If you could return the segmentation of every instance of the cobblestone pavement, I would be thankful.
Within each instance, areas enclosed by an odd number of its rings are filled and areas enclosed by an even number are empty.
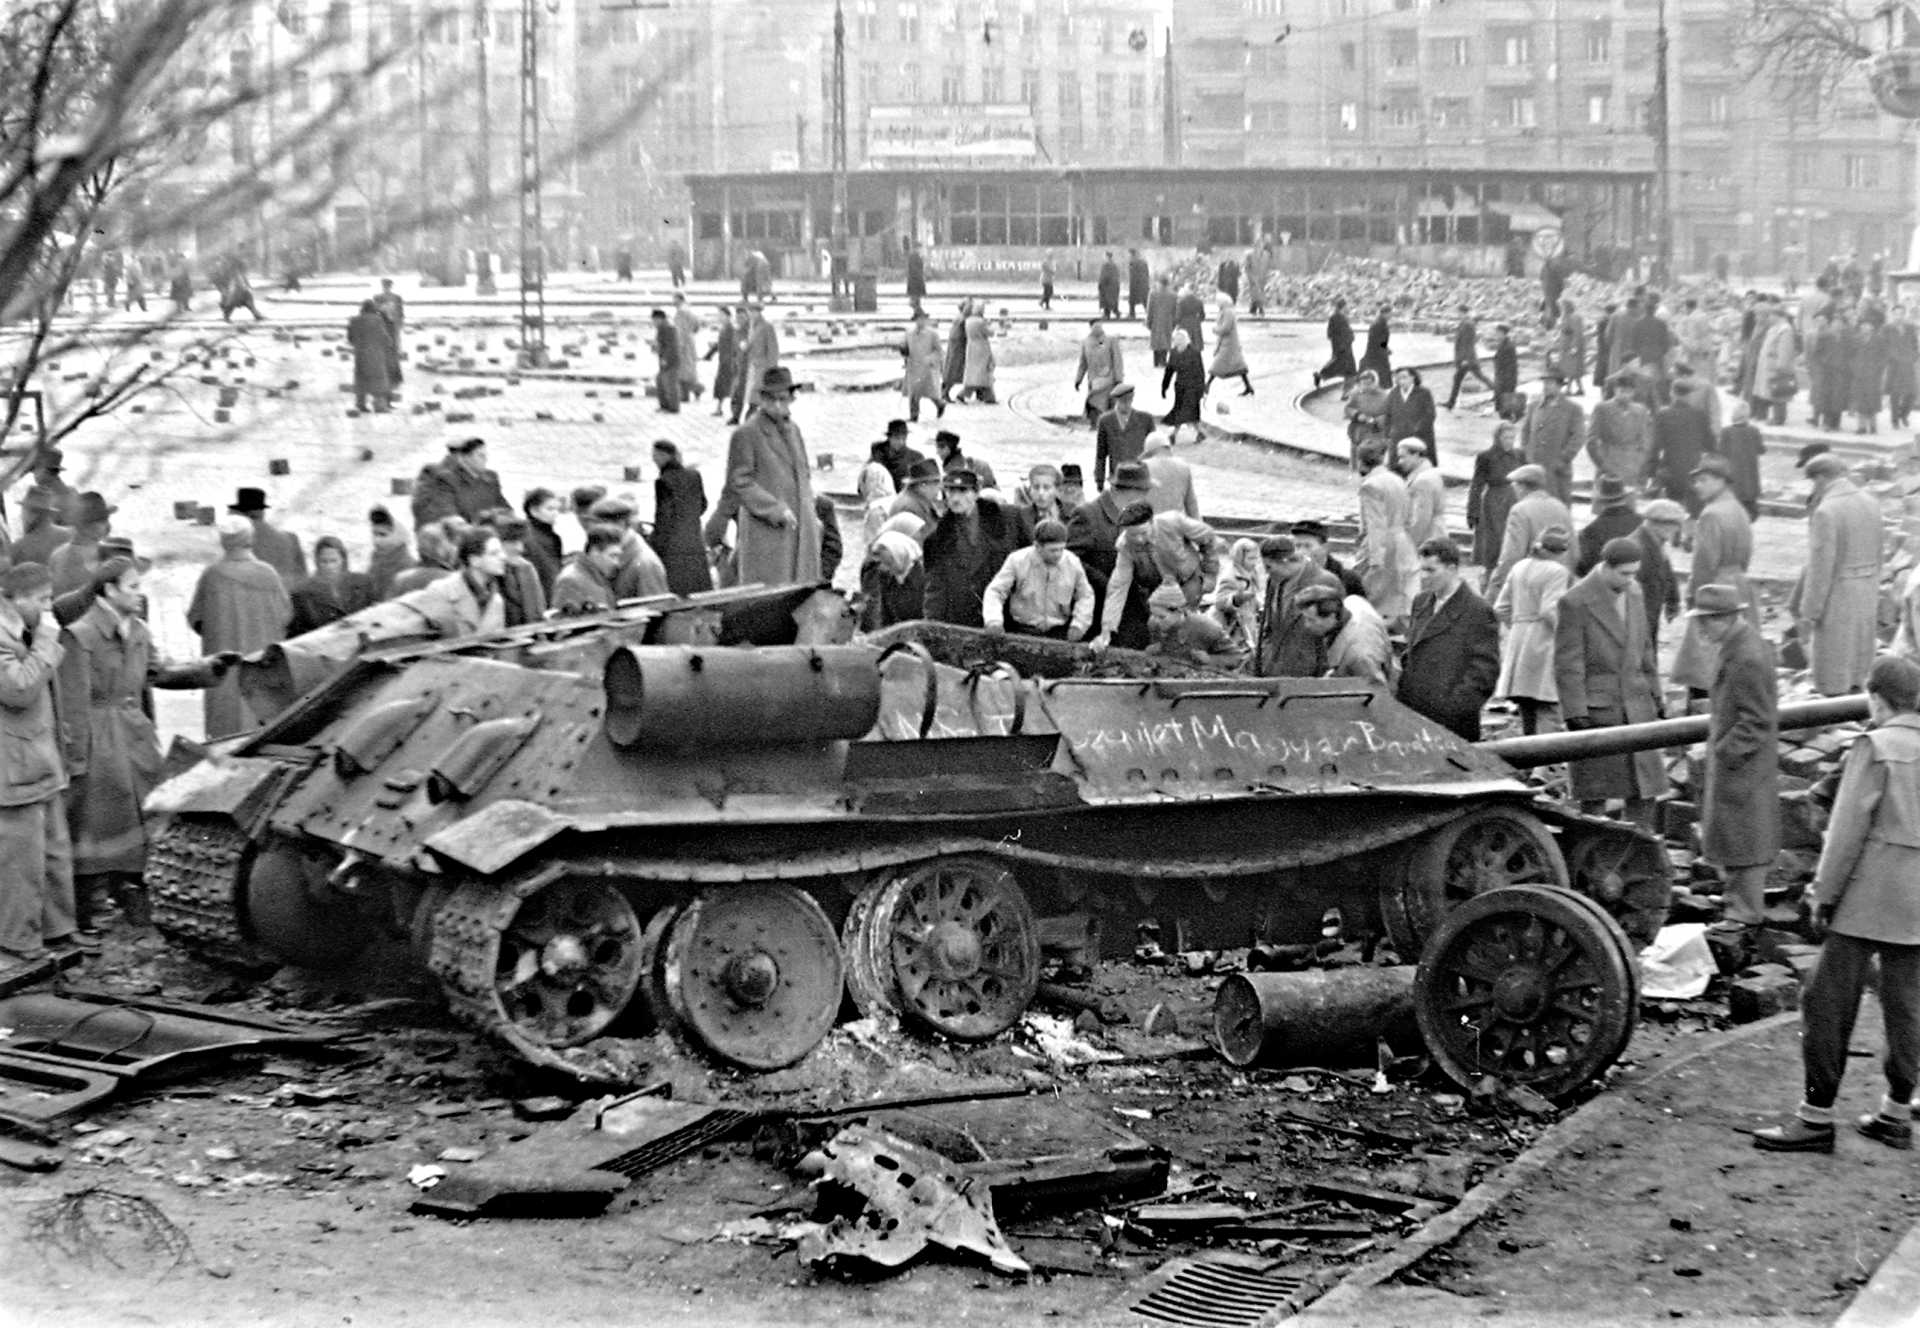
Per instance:
[[[174,518],[181,502],[224,508],[237,485],[264,486],[279,520],[308,543],[324,532],[344,537],[357,564],[367,553],[365,510],[383,501],[408,518],[395,484],[442,455],[449,436],[484,435],[510,499],[539,483],[562,490],[592,482],[634,492],[643,515],[651,511],[652,467],[628,481],[655,438],[671,438],[718,491],[729,429],[704,397],[672,416],[659,413],[645,391],[654,370],[644,312],[662,293],[582,280],[566,289],[549,343],[568,362],[567,376],[511,378],[512,300],[478,301],[409,290],[408,381],[393,414],[352,417],[341,313],[368,285],[340,280],[266,306],[270,322],[224,326],[203,311],[155,336],[169,354],[190,340],[218,335],[222,349],[192,376],[84,429],[68,441],[69,479],[121,504],[115,523],[157,561],[151,585],[156,633],[164,650],[181,656],[197,649],[182,613],[199,570],[218,550],[211,529]],[[1331,411],[1301,401],[1326,347],[1319,322],[1243,319],[1243,335],[1257,395],[1221,383],[1206,405],[1207,438],[1183,449],[1208,514],[1267,519],[1350,516],[1357,510],[1343,431]],[[1070,292],[1055,315],[1029,308],[1007,291],[1012,318],[999,340],[999,405],[951,406],[941,422],[924,413],[913,444],[930,454],[936,426],[951,427],[1008,482],[1038,461],[1092,463],[1093,445],[1071,377],[1091,298]],[[869,444],[905,406],[891,383],[900,363],[890,348],[905,302],[885,300],[876,319],[829,317],[818,291],[772,307],[797,376],[817,389],[799,396],[794,412],[818,461],[817,489],[850,493]],[[1440,416],[1442,466],[1463,481],[1494,423],[1478,397]],[[1756,568],[1764,575],[1791,578],[1805,542],[1801,522],[1762,520]],[[1141,410],[1166,410],[1140,323],[1116,324]],[[1440,337],[1400,334],[1393,347],[1401,362],[1434,363],[1446,355]],[[193,698],[171,697],[161,716],[166,727],[193,734],[199,726]],[[79,391],[65,378],[86,363],[77,354],[46,378],[49,391]],[[214,422],[221,388],[238,390],[229,423]],[[838,580],[852,586],[861,550],[850,546]],[[730,293],[718,285],[694,291],[700,302],[720,302]],[[1769,459],[1770,477],[1791,477],[1790,456]],[[474,371],[434,370],[466,356]]]

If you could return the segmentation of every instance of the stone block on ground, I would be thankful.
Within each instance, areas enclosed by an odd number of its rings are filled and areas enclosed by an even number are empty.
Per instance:
[[[1736,1024],[1744,1024],[1798,1008],[1801,982],[1799,976],[1787,965],[1758,965],[1749,976],[1738,977],[1729,988],[1729,1012],[1731,1021]]]
[[[1795,931],[1769,925],[1758,929],[1753,935],[1752,962],[1758,965],[1786,965],[1784,955],[1789,948],[1804,945],[1804,938]]]
[[[1804,792],[1782,793],[1779,799],[1781,840],[1783,849],[1808,850],[1817,854],[1823,842],[1824,817],[1812,804]]]
[[[1671,799],[1660,804],[1661,832],[1664,838],[1683,843],[1688,842],[1690,830],[1698,820],[1698,809],[1695,803],[1678,799]]]

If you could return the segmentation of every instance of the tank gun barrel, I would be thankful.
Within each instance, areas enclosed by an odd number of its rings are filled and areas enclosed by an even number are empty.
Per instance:
[[[1500,739],[1479,743],[1479,748],[1519,769],[1654,749],[1692,745],[1708,738],[1711,716],[1696,715],[1644,723],[1603,727],[1587,730]],[[1784,706],[1779,711],[1779,728],[1784,732],[1866,721],[1869,707],[1863,694]]]

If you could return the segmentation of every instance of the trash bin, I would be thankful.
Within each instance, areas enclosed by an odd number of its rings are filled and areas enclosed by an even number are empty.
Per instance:
[[[853,309],[859,313],[877,313],[877,277],[870,273],[857,273],[852,275]]]

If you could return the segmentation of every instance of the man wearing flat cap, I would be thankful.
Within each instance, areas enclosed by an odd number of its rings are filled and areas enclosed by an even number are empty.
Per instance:
[[[1764,924],[1764,882],[1780,846],[1777,687],[1774,653],[1751,620],[1746,588],[1708,582],[1695,590],[1689,620],[1690,635],[1697,630],[1713,648],[1716,668],[1710,687],[1710,725],[1706,755],[1701,838],[1703,856],[1726,873],[1722,917],[1724,925],[1750,933]]]
[[[1639,580],[1642,547],[1636,538],[1621,536],[1604,545],[1601,558],[1560,600],[1554,639],[1553,667],[1563,721],[1569,731],[1653,721],[1664,714],[1652,629]],[[1626,817],[1646,829],[1653,830],[1657,797],[1668,787],[1661,752],[1655,750],[1575,761],[1570,764],[1572,794],[1587,814],[1604,814],[1610,799],[1624,799]]]
[[[1695,527],[1689,594],[1696,596],[1701,588],[1710,584],[1733,587],[1746,607],[1751,624],[1757,629],[1759,622],[1756,599],[1747,576],[1753,550],[1752,523],[1733,493],[1731,465],[1724,457],[1710,453],[1703,458],[1692,474],[1693,490],[1700,504]],[[1672,678],[1700,696],[1709,691],[1717,670],[1714,647],[1709,636],[1698,629],[1699,618],[1690,617],[1672,668]]]
[[[290,588],[307,577],[307,564],[304,552],[297,536],[273,526],[267,519],[268,503],[264,491],[258,488],[246,487],[238,490],[235,502],[229,506],[229,512],[246,518],[254,528],[254,556],[275,570],[284,585]]]
[[[989,583],[1019,544],[1019,527],[1011,514],[995,500],[980,497],[980,478],[971,469],[959,468],[944,473],[945,509],[931,530],[923,535],[926,619],[972,627],[984,627],[983,604]]]
[[[1878,500],[1857,488],[1840,456],[1830,453],[1813,457],[1804,469],[1817,488],[1809,520],[1808,554],[1794,609],[1798,636],[1807,648],[1814,686],[1824,696],[1838,696],[1857,691],[1870,671],[1877,649],[1878,600],[1884,560],[1882,519]]]
[[[1501,587],[1516,565],[1530,553],[1548,529],[1555,527],[1570,531],[1573,527],[1569,508],[1549,490],[1550,480],[1547,471],[1537,464],[1529,463],[1513,470],[1508,477],[1516,496],[1508,515],[1499,558],[1487,581],[1485,593],[1489,603],[1497,601]]]
[[[498,474],[487,466],[486,441],[476,437],[449,439],[446,445],[447,455],[442,461],[425,465],[415,480],[411,503],[415,529],[454,514],[471,524],[479,524],[486,512],[512,506],[503,495]]]
[[[1154,430],[1154,421],[1146,413],[1135,410],[1133,404],[1133,385],[1122,382],[1114,385],[1109,392],[1111,407],[1099,415],[1096,425],[1096,450],[1094,462],[1094,482],[1096,488],[1104,487],[1110,474],[1124,464],[1142,460],[1147,437]]]
[[[1640,543],[1642,554],[1639,578],[1651,630],[1657,649],[1662,624],[1679,616],[1681,605],[1677,578],[1667,553],[1678,538],[1686,520],[1685,509],[1672,500],[1661,498],[1647,504],[1638,527],[1631,535]]]
[[[813,583],[820,578],[821,535],[811,484],[812,463],[800,430],[789,414],[795,385],[789,370],[776,366],[765,371],[758,385],[758,409],[733,432],[728,446],[727,489],[738,506],[735,514],[739,584],[762,583],[770,586]]]
[[[24,530],[8,552],[12,561],[18,563],[33,562],[46,565],[56,551],[72,538],[73,530],[61,522],[68,505],[59,494],[35,484],[27,492],[22,501]]]

